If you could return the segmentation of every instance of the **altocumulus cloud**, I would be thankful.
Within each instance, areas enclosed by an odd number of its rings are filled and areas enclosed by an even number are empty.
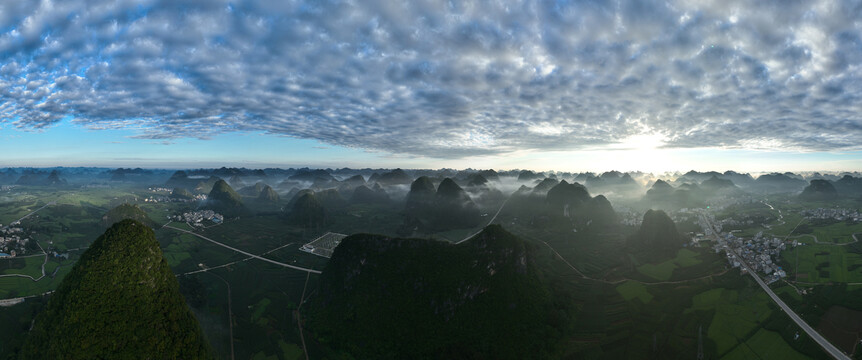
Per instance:
[[[666,147],[785,148],[813,151],[859,149],[862,130],[862,28],[861,2],[717,1],[245,1],[6,1],[0,5],[0,121],[25,129],[46,128],[70,115],[78,125],[96,129],[134,128],[140,138],[164,140],[186,137],[207,138],[224,132],[255,131],[319,140],[335,145],[448,158],[523,150],[581,149],[617,143],[640,134],[660,135]]]

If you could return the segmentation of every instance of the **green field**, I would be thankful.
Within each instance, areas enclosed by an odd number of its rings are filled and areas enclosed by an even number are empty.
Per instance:
[[[820,243],[829,243],[842,244],[854,242],[852,235],[855,233],[861,233],[857,237],[862,236],[862,223],[853,224],[851,225],[843,222],[822,226],[813,227],[815,228],[811,235],[815,235]]]
[[[41,266],[45,260],[45,256],[33,256],[35,257],[4,259],[0,259],[0,266],[4,266],[3,269],[2,274],[17,274],[28,275],[37,278],[42,275]],[[14,268],[5,269],[6,263],[14,263],[17,265],[25,265],[20,268]],[[48,271],[48,267],[46,264],[46,271]]]
[[[821,283],[836,282],[862,282],[862,255],[849,252],[847,246],[821,245],[811,245],[805,244],[781,253],[782,258],[794,272],[789,272],[789,276],[801,282]],[[798,278],[793,274],[798,273]]]
[[[781,360],[808,359],[808,357],[796,351],[777,333],[763,329],[761,329],[744,343],[739,345],[731,352],[726,355],[723,359],[750,359],[757,358],[765,360]]]
[[[622,284],[616,287],[617,292],[627,301],[637,298],[644,304],[649,303],[653,299],[653,295],[650,294],[646,286],[640,283],[633,281],[627,281]]]
[[[757,354],[744,343],[742,343],[735,347],[732,351],[721,358],[723,360],[746,360],[757,359]]]
[[[701,310],[714,310],[714,314],[707,332],[708,338],[716,344],[717,354],[725,354],[734,349],[739,344],[743,343],[748,335],[761,326],[761,323],[768,319],[771,312],[767,295],[752,288],[747,288],[741,291],[716,288],[704,292],[694,296],[692,307],[686,310],[686,314]]]
[[[701,263],[702,261],[696,257],[700,254],[687,249],[680,249],[675,258],[656,264],[647,263],[637,267],[638,272],[657,280],[664,281],[670,280],[675,269],[693,266]]]

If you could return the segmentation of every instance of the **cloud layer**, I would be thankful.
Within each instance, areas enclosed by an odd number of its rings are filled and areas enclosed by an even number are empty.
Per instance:
[[[504,153],[517,150],[561,150],[611,146],[641,135],[659,136],[667,147],[704,147],[786,149],[813,151],[862,149],[862,6],[861,2],[719,1],[376,1],[149,1],[21,1],[0,3],[0,120],[24,129],[45,128],[68,116],[87,128],[135,128],[141,138],[164,139],[188,137],[207,138],[223,132],[254,131],[318,140],[334,145],[445,158]]]

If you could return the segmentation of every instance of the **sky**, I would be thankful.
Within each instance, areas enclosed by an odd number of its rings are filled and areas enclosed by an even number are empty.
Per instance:
[[[217,167],[333,167],[476,168],[593,171],[732,170],[754,172],[787,171],[862,171],[862,4],[858,1],[389,1],[373,0],[351,1],[127,1],[0,1],[0,166]]]

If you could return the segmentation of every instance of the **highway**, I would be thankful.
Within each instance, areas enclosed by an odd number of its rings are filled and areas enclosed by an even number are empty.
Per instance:
[[[256,259],[264,261],[272,264],[297,270],[304,271],[310,273],[320,274],[322,271],[311,269],[305,268],[288,264],[283,263],[246,252],[242,250],[234,248],[230,246],[211,239],[199,234],[186,230],[167,225],[162,227],[164,227],[183,232],[200,238],[206,240],[215,244]]]
[[[745,261],[729,248],[725,248],[726,251],[736,256],[740,263],[770,297],[787,315],[814,340],[830,355],[836,359],[851,359],[849,357],[823,337],[803,320],[778,297],[769,287],[748,265]]]
[[[754,279],[760,286],[781,309],[801,328],[816,342],[831,356],[836,359],[849,359],[851,358],[833,345],[810,326],[779,298],[772,290],[749,266],[743,259],[730,248],[725,246],[725,251],[735,256],[739,261],[741,265]],[[714,230],[715,228],[708,220],[705,216],[703,218]],[[718,241],[717,233],[713,232],[714,235]]]

